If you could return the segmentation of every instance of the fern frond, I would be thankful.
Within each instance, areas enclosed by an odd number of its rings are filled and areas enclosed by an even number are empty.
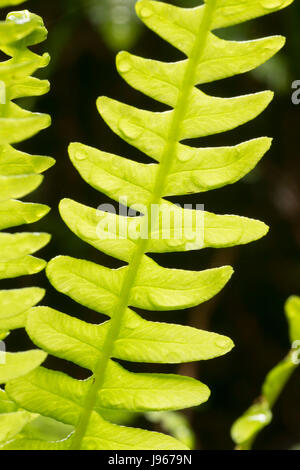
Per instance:
[[[70,427],[54,420],[20,409],[16,403],[12,401],[4,390],[0,389],[0,442],[2,443],[17,439],[24,439],[30,437],[31,439],[52,440],[63,440],[72,430]]]
[[[36,79],[31,76],[36,70],[47,65],[49,61],[48,53],[41,56],[29,50],[29,46],[35,45],[46,38],[47,32],[41,19],[27,11],[11,12],[5,21],[0,22],[0,50],[12,58],[0,63],[0,197],[0,229],[2,230],[38,221],[48,213],[49,208],[41,204],[24,203],[16,199],[25,196],[37,188],[43,180],[41,173],[53,165],[54,160],[48,157],[32,156],[13,148],[11,144],[18,143],[50,125],[49,115],[36,114],[22,109],[13,101],[17,98],[42,95],[49,90],[49,81]],[[15,233],[0,232],[0,279],[6,279],[40,272],[46,265],[45,261],[32,256],[37,251],[44,247],[51,240],[47,233]],[[43,298],[45,290],[35,287],[0,291],[0,329],[3,338],[12,330],[25,326],[29,310]],[[46,353],[40,349],[16,353],[2,353],[0,364],[0,385],[26,374],[41,364],[46,357]],[[4,391],[0,389],[0,441],[11,439],[35,416],[25,411],[20,411],[6,396]],[[20,1],[0,2],[0,6],[22,3]]]
[[[237,181],[252,169],[270,147],[271,139],[263,137],[231,147],[211,148],[193,148],[181,142],[186,139],[202,137],[231,130],[258,116],[270,102],[273,95],[270,91],[226,99],[210,96],[202,92],[197,85],[251,70],[273,56],[285,44],[282,36],[241,43],[221,40],[212,31],[275,11],[290,4],[292,0],[277,2],[269,0],[207,0],[204,5],[194,9],[184,9],[155,1],[143,0],[136,3],[137,13],[145,24],[184,53],[187,58],[177,63],[164,63],[141,58],[123,52],[117,56],[118,71],[130,85],[149,96],[171,107],[171,111],[155,112],[138,109],[106,97],[98,98],[97,105],[102,117],[116,134],[157,162],[146,165],[76,143],[70,146],[70,159],[87,183],[114,199],[142,213],[137,217],[128,217],[102,212],[67,199],[60,203],[61,216],[75,234],[98,249],[128,264],[116,271],[89,262],[68,257],[57,257],[48,264],[47,275],[55,288],[83,305],[110,316],[111,320],[99,325],[93,325],[46,307],[33,308],[28,317],[27,331],[35,343],[49,353],[77,364],[91,371],[93,375],[86,381],[77,381],[64,374],[39,368],[24,377],[10,382],[7,388],[9,395],[23,408],[74,426],[75,432],[66,441],[56,443],[22,439],[10,443],[6,448],[51,449],[183,449],[184,445],[169,437],[136,429],[121,427],[110,423],[106,413],[112,410],[149,411],[174,410],[201,404],[209,398],[207,386],[191,378],[162,374],[134,374],[126,370],[112,359],[140,362],[176,363],[208,359],[228,353],[234,345],[228,337],[184,326],[145,321],[129,307],[163,311],[187,308],[208,300],[219,292],[232,276],[232,268],[228,266],[199,272],[169,269],[160,266],[146,254],[195,250],[207,247],[225,247],[248,243],[264,236],[269,228],[262,222],[241,217],[178,208],[163,197],[211,190]],[[184,233],[178,229],[178,220],[184,220]]]
[[[241,450],[250,450],[258,434],[267,426],[271,423],[273,416],[271,411],[291,376],[300,363],[300,358],[299,354],[300,346],[300,297],[292,296],[287,301],[285,305],[285,313],[288,321],[290,334],[291,349],[287,356],[268,373],[263,384],[260,397],[255,402],[233,425],[231,431],[231,435],[233,440],[237,446],[236,449]]]

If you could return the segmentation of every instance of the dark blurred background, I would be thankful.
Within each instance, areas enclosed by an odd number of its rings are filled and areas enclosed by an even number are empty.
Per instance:
[[[230,426],[258,395],[265,375],[287,353],[289,346],[287,326],[283,311],[284,302],[290,294],[300,294],[300,162],[299,139],[300,107],[291,103],[292,82],[300,78],[300,5],[297,1],[287,10],[220,32],[220,36],[244,40],[275,34],[287,36],[287,46],[276,57],[254,72],[204,86],[203,90],[218,96],[226,97],[249,93],[269,88],[275,91],[275,98],[268,110],[252,122],[232,132],[200,140],[192,145],[232,145],[264,134],[275,138],[272,149],[253,172],[235,185],[200,195],[177,198],[180,203],[204,203],[206,210],[220,214],[230,213],[261,219],[272,227],[267,237],[250,245],[229,249],[155,256],[164,266],[198,270],[230,263],[235,269],[235,275],[222,293],[209,302],[188,311],[160,313],[141,312],[146,318],[188,324],[230,336],[235,342],[236,348],[224,358],[177,367],[161,366],[154,369],[160,371],[176,371],[199,378],[211,388],[212,396],[206,405],[185,412],[196,434],[197,449],[231,449]],[[57,208],[60,198],[68,197],[94,207],[108,200],[85,183],[70,163],[67,153],[68,142],[78,141],[127,157],[148,160],[112,133],[101,119],[96,110],[95,101],[99,95],[106,95],[145,109],[162,110],[162,106],[128,87],[115,70],[115,52],[121,49],[129,49],[142,56],[169,61],[182,58],[177,51],[142,25],[134,14],[134,0],[29,0],[23,6],[43,17],[49,32],[49,40],[37,48],[38,52],[49,51],[52,57],[50,67],[38,75],[51,79],[51,93],[37,100],[24,100],[21,105],[53,115],[53,126],[20,146],[30,153],[54,156],[57,165],[47,172],[42,186],[26,199],[45,203],[52,207],[51,213],[42,221],[33,225],[32,229],[51,232],[53,237],[49,246],[39,254],[48,260],[60,253],[116,267],[119,263],[78,240],[61,221]],[[300,408],[299,404],[300,374],[296,371],[275,408],[273,423],[260,436],[254,446],[258,449],[289,449],[300,444]],[[32,278],[28,277],[3,283],[4,287],[38,285],[48,288],[44,304],[91,322],[99,322],[99,316],[54,291],[43,273]],[[87,377],[87,372],[54,358],[48,358],[46,366],[66,370],[76,378]],[[16,331],[7,340],[10,350],[26,349],[31,344],[24,332]],[[173,4],[195,6],[199,1],[169,0]],[[129,364],[131,370],[153,370],[153,366]],[[3,19],[7,11],[2,10]]]

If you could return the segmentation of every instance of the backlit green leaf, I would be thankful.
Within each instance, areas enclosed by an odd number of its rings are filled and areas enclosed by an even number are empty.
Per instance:
[[[118,214],[100,207],[96,210],[67,199],[60,203],[60,212],[65,222],[76,235],[105,253],[127,263],[118,269],[110,269],[88,261],[62,256],[53,259],[48,265],[47,276],[57,290],[90,309],[110,317],[106,322],[96,325],[46,307],[31,308],[27,313],[26,329],[34,343],[52,355],[72,362],[90,371],[92,375],[85,381],[76,380],[64,374],[39,368],[27,376],[15,380],[7,385],[8,394],[20,407],[74,427],[74,433],[61,442],[47,442],[18,436],[4,448],[95,450],[102,449],[185,449],[184,445],[170,437],[109,423],[109,412],[118,410],[131,412],[171,410],[200,404],[208,399],[209,392],[206,386],[189,378],[174,375],[133,373],[125,370],[114,359],[136,362],[171,363],[209,359],[228,353],[234,345],[228,337],[180,325],[146,321],[129,307],[159,311],[190,308],[208,300],[220,292],[232,275],[232,268],[227,266],[197,271],[165,268],[150,258],[151,253],[190,251],[208,247],[221,248],[249,243],[264,236],[269,229],[263,222],[233,215],[218,215],[196,208],[181,208],[163,198],[212,190],[237,181],[251,171],[270,147],[271,139],[262,137],[232,146],[213,148],[196,148],[186,144],[184,140],[208,136],[232,130],[257,117],[270,103],[274,93],[267,91],[225,98],[206,94],[196,86],[252,70],[273,56],[284,45],[284,38],[277,36],[250,41],[238,42],[221,39],[212,31],[276,11],[290,4],[293,0],[207,0],[200,6],[192,9],[175,7],[164,2],[141,0],[136,4],[137,14],[147,26],[185,54],[186,58],[175,63],[152,61],[122,52],[117,58],[117,68],[126,81],[139,91],[169,106],[167,110],[159,112],[137,108],[107,97],[99,97],[97,106],[102,118],[117,135],[152,159],[152,163],[142,164],[76,143],[69,147],[71,161],[87,183],[122,205]],[[271,418],[268,409],[251,410],[246,426],[242,421],[239,439],[249,439]],[[15,139],[29,135],[28,116],[14,107],[9,110],[15,118],[24,121],[23,134],[15,135]],[[47,84],[30,81],[29,85],[37,95]],[[47,124],[43,117],[31,116],[32,124],[42,127]],[[16,81],[15,94],[23,87]],[[4,51],[13,51],[13,45],[8,45]]]

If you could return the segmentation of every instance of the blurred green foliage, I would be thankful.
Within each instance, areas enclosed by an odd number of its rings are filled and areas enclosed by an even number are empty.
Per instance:
[[[293,293],[300,293],[300,184],[299,131],[300,107],[291,103],[291,82],[300,78],[300,3],[295,1],[292,7],[283,12],[228,30],[231,38],[243,40],[274,34],[283,34],[288,38],[284,51],[255,72],[205,86],[202,90],[217,96],[232,96],[270,88],[275,91],[275,99],[268,110],[258,119],[228,134],[198,140],[199,146],[231,145],[261,135],[274,137],[273,147],[258,168],[242,181],[233,186],[199,196],[186,196],[179,202],[204,203],[206,209],[213,212],[242,214],[265,221],[271,228],[269,235],[263,240],[248,247],[219,250],[216,256],[209,249],[199,253],[157,256],[158,261],[169,267],[182,266],[186,269],[200,269],[228,264],[234,264],[236,273],[230,284],[220,296],[198,308],[164,317],[164,321],[174,320],[194,326],[220,332],[234,339],[236,348],[230,355],[207,364],[189,364],[180,368],[180,373],[200,378],[214,391],[208,404],[190,412],[187,416],[196,435],[196,448],[215,449],[232,449],[229,429],[233,422],[242,414],[254,397],[259,395],[261,384],[268,370],[283,357],[289,346],[287,326],[281,313],[286,298]],[[115,71],[115,49],[131,48],[138,55],[169,61],[178,59],[178,53],[135,20],[131,0],[131,14],[125,15],[124,4],[119,2],[123,26],[111,25],[112,0],[43,0],[28,0],[23,6],[43,17],[49,31],[49,40],[39,50],[51,52],[51,91],[49,96],[41,98],[34,107],[42,112],[52,114],[53,124],[51,128],[19,147],[30,153],[51,155],[57,159],[57,165],[48,172],[43,185],[34,193],[36,201],[46,203],[53,208],[47,220],[34,224],[37,231],[52,229],[53,241],[40,255],[47,260],[61,253],[115,267],[114,261],[74,238],[59,217],[57,208],[60,198],[69,197],[95,207],[109,200],[86,185],[69,163],[66,150],[69,142],[80,141],[113,153],[143,160],[143,156],[114,136],[99,118],[94,101],[100,95],[107,95],[145,109],[154,109],[151,101],[126,86]],[[263,430],[255,444],[255,448],[274,449],[292,448],[300,442],[299,373],[295,373],[275,406],[273,423]],[[48,289],[44,304],[92,322],[100,322],[99,315],[77,305],[52,289],[42,273],[35,278],[37,284]],[[6,340],[9,350],[28,349],[31,345],[21,330]],[[72,365],[68,372],[76,378],[85,378],[87,372]],[[50,357],[45,365],[57,369],[64,369],[66,364]],[[169,0],[181,6],[199,4],[198,0]],[[20,278],[18,287],[30,286],[30,280]],[[156,371],[175,372],[175,367],[158,367]],[[4,281],[3,288],[12,287],[11,281]],[[141,365],[136,370],[148,371],[147,366]],[[30,108],[31,100],[26,99],[25,107]],[[150,319],[161,319],[156,313]],[[134,26],[127,26],[132,21],[136,22]],[[103,10],[105,2],[110,8]]]

